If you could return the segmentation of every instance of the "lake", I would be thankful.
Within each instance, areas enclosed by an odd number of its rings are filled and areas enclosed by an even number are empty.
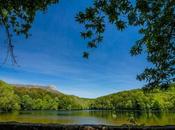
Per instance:
[[[144,112],[124,111],[125,112],[121,111],[96,110],[81,110],[77,111],[25,111],[9,113],[0,113],[0,122],[11,122],[11,121],[27,123],[47,123],[68,124],[95,124],[114,125],[130,124],[133,120],[138,124],[151,125],[175,125],[175,112],[156,112],[148,113]]]

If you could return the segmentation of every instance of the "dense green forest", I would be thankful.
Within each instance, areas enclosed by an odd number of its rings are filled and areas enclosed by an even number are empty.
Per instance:
[[[56,110],[61,109],[65,110],[78,109],[87,109],[89,105],[87,104],[91,101],[89,99],[85,99],[70,95],[66,95],[57,91],[55,91],[51,89],[45,88],[20,86],[16,87],[15,85],[11,85],[6,83],[2,81],[0,81],[0,109],[4,111],[21,110]]]
[[[86,109],[96,109],[129,110],[142,110],[147,111],[158,110],[163,111],[171,110],[175,110],[175,84],[173,84],[166,90],[155,89],[151,91],[147,92],[143,91],[142,89],[138,89],[120,92],[101,97],[94,99],[90,99],[80,98],[76,96],[68,95],[62,93],[52,89],[47,88],[35,87],[31,87],[11,85],[4,82],[5,81],[0,81],[0,110],[2,111],[25,110],[63,110]]]
[[[130,90],[112,94],[106,96],[100,97],[94,100],[94,101],[91,105],[91,109],[105,109],[124,110],[139,110],[150,111],[157,110],[162,111],[171,110],[175,110],[175,84],[173,84],[166,90],[164,90],[156,89],[145,92],[144,90],[140,89]]]

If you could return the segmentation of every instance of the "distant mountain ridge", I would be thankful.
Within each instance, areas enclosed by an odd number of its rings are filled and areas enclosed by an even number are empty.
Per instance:
[[[57,86],[50,85],[46,86],[42,85],[36,85],[22,84],[9,84],[16,87],[21,87],[34,88],[38,88],[47,90],[54,93],[58,93],[63,94],[62,92],[58,91],[59,90],[55,87]]]
[[[4,111],[23,110],[74,110],[79,109],[77,110],[84,109],[89,109],[89,108],[91,101],[91,100],[72,95],[69,95],[62,93],[55,88],[54,86],[50,85],[51,86],[33,85],[11,84],[9,84],[5,82],[0,80],[0,111]]]
[[[146,92],[142,89],[136,89],[124,91],[119,92],[100,97],[93,99],[81,98],[77,96],[71,95],[67,95],[56,90],[54,86],[27,85],[21,85],[16,84],[10,85],[3,81],[0,81],[0,110],[10,111],[11,110],[73,110],[77,109],[78,110],[82,109],[101,110],[129,110],[152,111],[165,111],[169,110],[171,111],[175,111],[175,84],[171,84],[169,88],[162,90],[158,88]]]

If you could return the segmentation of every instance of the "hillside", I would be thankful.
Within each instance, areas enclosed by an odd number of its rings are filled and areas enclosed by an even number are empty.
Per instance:
[[[14,86],[20,88],[37,88],[41,89],[45,90],[43,89],[50,91],[54,93],[58,93],[56,94],[60,93],[58,94],[64,94],[62,93],[56,89],[56,87],[51,85],[47,86],[36,85],[32,85],[20,84],[10,84],[8,85]]]
[[[0,94],[1,92],[0,99],[0,109],[5,111],[18,110],[55,110],[62,109],[66,110],[77,109],[88,109],[90,100],[77,97],[78,96],[67,95],[60,92],[50,87],[35,86],[23,85],[12,85],[8,84],[3,81],[0,81]]]
[[[148,92],[143,91],[142,89],[138,89],[126,91],[124,91],[112,94],[105,96],[100,97],[96,99],[95,100],[91,105],[91,109],[105,109],[124,110],[145,110],[149,111],[156,110],[162,111],[163,110],[175,110],[175,84],[173,84],[166,90],[155,89]]]
[[[60,92],[51,87],[44,86],[24,85],[12,85],[8,84],[3,81],[0,81],[0,110],[6,111],[17,110],[61,110],[84,109],[93,109],[128,110],[141,110],[148,111],[157,110],[162,111],[171,110],[175,110],[175,84],[172,84],[167,90],[163,90],[155,89],[151,91],[147,92],[143,91],[142,89],[138,89],[120,92],[104,96],[94,99],[90,99],[82,98],[75,96],[71,95],[67,95]]]

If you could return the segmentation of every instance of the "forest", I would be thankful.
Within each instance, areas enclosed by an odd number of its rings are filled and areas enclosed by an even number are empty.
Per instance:
[[[17,86],[9,84],[3,81],[0,81],[0,110],[3,111],[8,111],[31,110],[83,110],[87,109],[96,110],[129,110],[152,111],[171,111],[175,110],[175,84],[171,84],[171,86],[165,90],[160,90],[159,88],[148,91],[146,91],[142,89],[137,89],[125,91],[120,92],[92,99],[81,98],[76,96],[63,94],[63,93],[51,89],[35,87]]]

